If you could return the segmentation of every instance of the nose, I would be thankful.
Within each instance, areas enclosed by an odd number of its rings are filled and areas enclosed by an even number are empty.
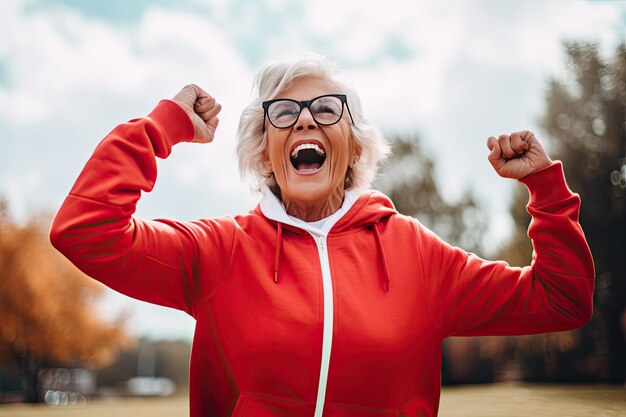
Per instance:
[[[316,129],[318,126],[313,117],[308,107],[302,109],[294,127],[294,129],[299,131],[307,129],[311,130],[312,129]]]

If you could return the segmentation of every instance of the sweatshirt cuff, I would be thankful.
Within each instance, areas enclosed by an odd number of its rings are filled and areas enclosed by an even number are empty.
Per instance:
[[[549,203],[565,199],[571,196],[572,192],[567,185],[561,161],[554,161],[551,165],[543,169],[517,180],[522,183],[528,188],[530,195],[530,199],[528,205],[534,207],[539,207]]]
[[[158,104],[147,117],[153,121],[159,126],[165,137],[170,147],[180,142],[189,142],[193,140],[194,134],[194,128],[193,123],[183,108],[172,100],[161,100]]]

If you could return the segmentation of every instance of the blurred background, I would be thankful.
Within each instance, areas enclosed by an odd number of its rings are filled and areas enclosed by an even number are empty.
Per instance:
[[[581,221],[595,258],[597,277],[594,317],[581,330],[529,337],[449,339],[444,345],[444,385],[510,381],[611,384],[623,388],[626,368],[626,1],[431,1],[387,0],[384,6],[360,1],[231,0],[127,1],[88,2],[77,0],[3,0],[0,6],[0,403],[43,402],[54,405],[81,405],[91,398],[122,396],[166,396],[186,390],[188,359],[194,321],[183,313],[131,300],[84,277],[50,247],[47,236],[50,221],[95,146],[116,124],[148,114],[161,98],[170,98],[189,82],[202,86],[224,104],[216,140],[211,145],[179,144],[167,161],[159,161],[159,179],[154,191],[142,198],[137,215],[148,218],[172,217],[184,220],[247,212],[259,198],[239,176],[235,156],[235,133],[240,113],[251,97],[252,78],[260,65],[283,56],[313,51],[327,55],[338,64],[343,78],[360,92],[366,114],[382,129],[395,150],[375,186],[390,195],[400,212],[413,215],[451,243],[488,258],[503,259],[514,265],[527,265],[532,249],[525,233],[530,219],[526,212],[527,192],[520,184],[498,178],[487,161],[486,137],[524,129],[534,129],[553,159],[562,159],[570,187],[582,196]]]

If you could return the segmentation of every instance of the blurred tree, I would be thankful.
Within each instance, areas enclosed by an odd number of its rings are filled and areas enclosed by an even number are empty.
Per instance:
[[[418,137],[396,137],[391,140],[393,153],[381,171],[381,175],[377,180],[375,186],[390,197],[399,212],[416,218],[425,225],[449,243],[461,247],[466,250],[480,255],[482,251],[482,239],[485,232],[485,222],[470,191],[466,193],[455,203],[448,203],[442,197],[438,189],[434,176],[434,162],[422,151]]]
[[[190,359],[191,344],[186,341],[178,340],[180,341],[162,341],[157,344],[157,349],[158,359],[156,365],[156,371],[157,375],[161,375],[172,379],[178,387],[183,388],[188,387],[188,378]]]
[[[547,107],[541,123],[547,134],[553,158],[562,160],[570,188],[582,196],[580,219],[594,257],[597,277],[593,319],[581,332],[582,337],[575,337],[576,347],[547,336],[532,341],[525,339],[527,358],[533,357],[528,352],[542,350],[544,366],[534,370],[534,375],[543,374],[559,379],[593,379],[623,384],[626,372],[626,336],[623,322],[626,312],[626,50],[624,43],[618,47],[613,58],[606,60],[601,58],[596,45],[575,43],[566,45],[569,72],[564,78],[551,80],[546,99]],[[516,227],[509,245],[503,250],[501,257],[516,265],[526,264],[530,260],[531,248],[527,241],[526,232],[530,219],[529,215],[521,209],[529,196],[521,186],[515,195],[511,208]],[[535,349],[540,344],[544,349]]]
[[[142,337],[134,346],[124,350],[119,354],[114,362],[96,372],[97,384],[100,389],[105,388],[120,389],[130,379],[137,376],[152,377],[163,377],[171,379],[179,389],[184,389],[188,387],[188,381],[191,345],[189,341],[161,340],[156,341]]]
[[[41,218],[33,218],[24,226],[18,226],[7,218],[7,206],[4,201],[0,207],[0,365],[6,367],[16,367],[22,370],[25,399],[29,402],[39,402],[42,393],[38,392],[38,371],[46,366],[78,366],[95,367],[104,365],[112,360],[117,350],[130,341],[121,329],[121,323],[107,323],[101,320],[91,307],[105,288],[82,274],[50,245],[46,233],[48,229]]]

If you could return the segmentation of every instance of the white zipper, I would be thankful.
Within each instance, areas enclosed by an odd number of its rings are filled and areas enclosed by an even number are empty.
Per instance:
[[[333,300],[333,288],[332,284],[329,260],[325,236],[317,236],[311,233],[316,242],[318,250],[322,272],[323,294],[323,328],[322,351],[318,390],[314,417],[322,417],[324,406],[328,376],[333,332],[334,315]]]
[[[304,222],[288,216],[281,201],[277,198],[267,186],[263,186],[263,197],[260,203],[261,211],[267,218],[305,230],[311,235],[316,243],[318,251],[322,273],[323,295],[323,328],[322,351],[318,389],[314,417],[322,417],[323,412],[327,385],[332,343],[334,317],[333,290],[327,245],[327,236],[331,229],[356,202],[363,191],[359,189],[346,190],[341,208],[330,217],[320,230]]]

